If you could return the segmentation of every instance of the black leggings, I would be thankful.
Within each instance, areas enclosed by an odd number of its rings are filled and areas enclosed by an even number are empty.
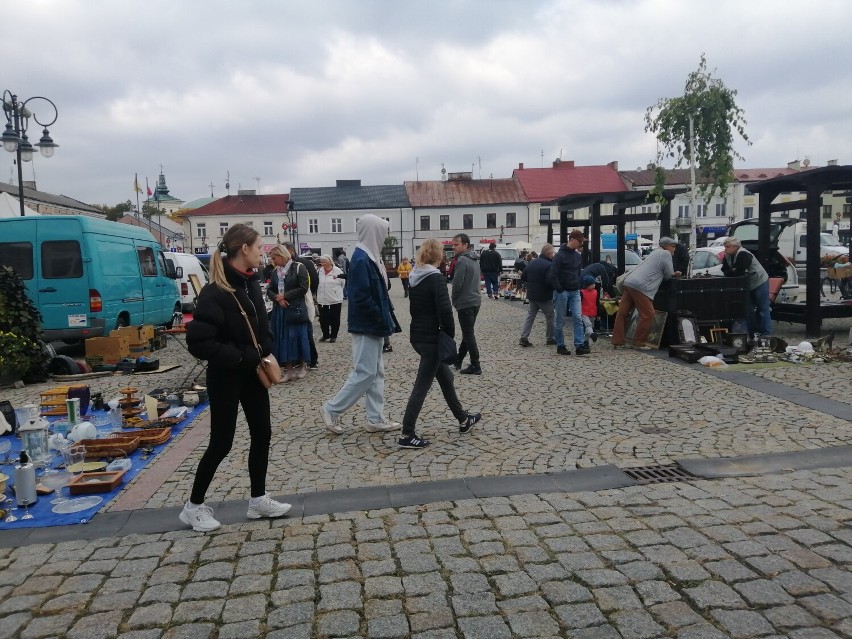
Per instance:
[[[259,381],[253,371],[236,374],[211,373],[208,369],[207,388],[210,400],[210,438],[208,446],[198,465],[190,499],[193,504],[204,504],[205,495],[217,468],[231,450],[236,429],[238,408],[241,404],[249,427],[250,441],[248,465],[252,497],[260,497],[266,493],[265,485],[271,436],[270,405],[268,392]]]
[[[318,305],[319,311],[319,320],[323,338],[337,338],[340,325],[342,303],[330,305]]]

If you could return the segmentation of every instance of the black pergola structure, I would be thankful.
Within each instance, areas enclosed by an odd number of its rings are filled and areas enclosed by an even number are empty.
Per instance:
[[[591,262],[600,261],[601,244],[600,239],[602,225],[615,226],[617,237],[617,268],[619,273],[623,273],[625,269],[626,224],[630,222],[659,220],[660,224],[661,236],[671,235],[671,200],[686,189],[679,189],[667,189],[663,192],[664,202],[659,213],[626,213],[627,209],[650,203],[648,191],[638,191],[603,192],[565,196],[551,203],[558,206],[559,219],[543,222],[548,224],[547,242],[555,245],[553,225],[559,224],[559,245],[566,243],[569,227],[582,227],[589,241],[588,247],[591,252]],[[589,219],[576,220],[569,217],[569,213],[581,208],[589,208]],[[613,204],[613,214],[601,215],[602,204]]]
[[[820,247],[822,194],[827,191],[852,189],[852,165],[839,166],[826,166],[768,179],[748,185],[749,189],[759,196],[758,247],[758,258],[765,263],[768,258],[770,247],[770,232],[772,213],[804,209],[807,232],[806,293],[805,304],[774,303],[772,313],[774,319],[806,324],[806,335],[815,338],[820,336],[823,318],[852,317],[852,304],[834,303],[821,303],[820,270]],[[805,192],[805,199],[791,202],[773,203],[780,193]]]

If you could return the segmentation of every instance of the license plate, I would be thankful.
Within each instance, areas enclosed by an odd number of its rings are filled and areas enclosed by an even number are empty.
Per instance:
[[[83,327],[87,327],[88,323],[86,314],[77,314],[73,315],[68,315],[68,326],[72,328]]]

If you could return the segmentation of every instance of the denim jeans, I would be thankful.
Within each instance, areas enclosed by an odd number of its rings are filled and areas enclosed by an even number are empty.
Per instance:
[[[353,406],[364,395],[367,418],[371,423],[380,423],[384,421],[384,368],[382,350],[384,337],[361,334],[352,334],[352,355],[353,367],[344,385],[335,397],[326,402],[325,409],[334,416],[341,414]]]
[[[552,300],[541,302],[530,300],[529,305],[528,313],[521,332],[521,337],[528,338],[530,335],[534,321],[539,311],[543,314],[545,319],[546,339],[552,339],[554,336],[554,306]]]
[[[461,422],[465,420],[467,415],[458,398],[454,387],[453,374],[449,366],[438,361],[437,344],[412,343],[412,347],[421,356],[416,377],[406,408],[403,420],[402,435],[407,436],[415,434],[415,426],[425,400],[434,380],[437,379],[445,400],[447,404],[457,421]]]
[[[494,297],[498,295],[499,289],[499,273],[494,273],[489,272],[487,273],[483,273],[485,285],[486,292],[489,297]]]
[[[458,362],[462,363],[469,350],[472,365],[480,366],[480,355],[474,332],[475,322],[481,306],[475,306],[457,310],[460,330],[462,334],[462,338],[458,350]]]
[[[750,296],[749,313],[747,318],[747,322],[750,334],[759,333],[766,336],[771,335],[772,328],[772,324],[770,312],[769,291],[769,283],[767,281],[750,291]]]
[[[582,346],[585,340],[585,335],[581,312],[581,298],[579,290],[565,291],[561,293],[554,291],[553,298],[555,309],[555,338],[558,346],[565,347],[564,327],[567,311],[570,310],[573,321],[573,341],[575,347]]]

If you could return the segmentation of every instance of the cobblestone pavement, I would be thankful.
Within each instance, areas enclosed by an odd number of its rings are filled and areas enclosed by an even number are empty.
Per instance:
[[[278,494],[463,477],[539,473],[612,463],[623,467],[671,462],[678,457],[713,457],[825,447],[852,443],[848,423],[706,373],[639,352],[611,350],[607,339],[592,345],[594,353],[584,358],[556,356],[554,347],[545,347],[541,320],[532,331],[533,348],[522,348],[516,343],[527,307],[518,302],[484,300],[477,326],[484,371],[482,376],[455,375],[458,392],[464,406],[483,412],[483,421],[468,435],[461,438],[435,384],[418,422],[418,433],[434,442],[424,451],[398,451],[394,435],[368,434],[363,430],[364,414],[360,404],[343,416],[346,433],[337,437],[328,434],[319,421],[317,407],[340,388],[349,370],[351,341],[344,331],[336,344],[319,343],[321,368],[302,380],[273,389],[273,433],[268,488]],[[417,358],[407,342],[408,304],[396,286],[391,290],[404,333],[393,338],[394,353],[385,354],[387,415],[400,422],[413,382]],[[243,499],[248,495],[247,459],[248,435],[242,418],[233,450],[219,469],[207,497],[212,500]],[[831,365],[761,371],[769,378],[813,391],[832,387],[837,399],[848,401],[847,365]],[[189,356],[175,345],[159,353],[163,364],[185,362],[183,367],[165,374],[88,380],[94,390],[104,390],[107,397],[130,382],[144,390],[178,383],[186,374]],[[207,440],[171,474],[146,506],[181,505],[190,491],[194,471]],[[14,404],[35,401],[45,383],[9,393]],[[155,463],[141,474],[158,472]],[[845,341],[845,332],[838,328],[838,341]]]
[[[437,503],[421,506],[227,526],[207,536],[185,531],[0,550],[0,637],[41,637],[151,639],[160,637],[297,639],[302,637],[447,638],[557,637],[631,639],[674,637],[688,639],[772,637],[811,639],[852,636],[852,468],[806,471],[770,476],[635,487],[591,493],[530,495]]]

